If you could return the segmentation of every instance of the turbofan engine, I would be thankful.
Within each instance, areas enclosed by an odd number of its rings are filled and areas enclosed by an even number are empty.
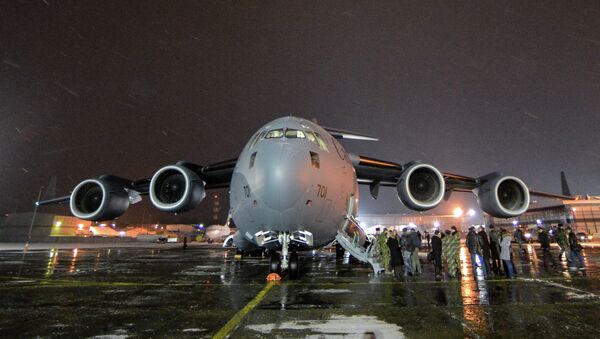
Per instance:
[[[206,194],[203,182],[195,172],[184,166],[178,165],[171,165],[162,168],[156,172],[152,178],[150,184],[149,193],[152,204],[159,210],[167,212],[181,212],[189,210],[197,206],[204,198]]]
[[[125,213],[129,206],[129,196],[123,185],[106,178],[100,178],[98,179],[91,179],[85,180],[77,185],[71,194],[70,201],[70,209],[72,214],[80,219],[96,221],[107,220],[113,219]]]
[[[479,187],[477,196],[481,209],[494,217],[505,218],[515,217],[522,214],[528,209],[530,201],[529,190],[522,180],[512,176],[504,176],[500,174],[491,174],[481,179],[483,184]]]
[[[405,206],[413,210],[422,211],[436,207],[442,201],[445,191],[445,182],[441,172],[431,165],[417,163],[410,166],[404,170],[397,184],[397,190],[399,198]]]

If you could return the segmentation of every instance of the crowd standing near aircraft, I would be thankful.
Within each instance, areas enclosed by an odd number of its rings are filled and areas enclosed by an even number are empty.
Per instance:
[[[82,219],[96,221],[114,219],[126,212],[129,207],[148,195],[154,207],[164,212],[179,213],[193,209],[205,198],[207,190],[228,187],[230,191],[229,221],[235,224],[238,230],[232,240],[239,250],[270,249],[270,272],[287,270],[293,279],[299,275],[298,251],[312,250],[330,244],[339,232],[355,235],[360,245],[365,241],[365,234],[356,220],[359,198],[358,184],[368,185],[372,198],[377,198],[380,187],[391,187],[396,189],[399,200],[407,207],[418,212],[436,207],[454,191],[475,193],[482,210],[493,216],[506,218],[518,216],[526,211],[530,202],[530,191],[521,179],[495,172],[477,178],[442,172],[432,165],[414,161],[403,164],[348,153],[338,139],[378,140],[375,137],[321,126],[314,122],[299,117],[283,117],[267,123],[254,133],[237,158],[205,166],[183,161],[159,169],[152,177],[139,180],[131,180],[109,175],[83,180],[67,196],[35,202],[39,205],[55,203],[69,203],[72,215]]]

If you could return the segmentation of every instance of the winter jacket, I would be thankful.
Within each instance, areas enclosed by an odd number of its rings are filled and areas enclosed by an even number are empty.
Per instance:
[[[550,240],[548,234],[544,231],[542,231],[538,233],[538,240],[542,248],[547,249],[545,248],[550,248]]]
[[[580,245],[578,240],[577,237],[574,232],[570,232],[572,233],[569,233],[568,238],[570,250],[575,252],[579,252],[582,250],[582,246]]]
[[[563,229],[559,229],[557,232],[556,238],[557,242],[561,248],[565,249],[569,247],[569,243],[567,231]]]
[[[480,249],[478,236],[476,232],[474,231],[469,231],[469,232],[466,239],[466,245],[469,250],[469,252],[473,254],[477,253],[478,254],[480,253]]]
[[[485,257],[489,257],[491,256],[490,249],[490,245],[487,234],[486,234],[484,230],[482,229],[478,234],[478,240],[482,255]]]
[[[415,249],[420,249],[421,245],[421,241],[419,236],[417,232],[412,232],[410,233],[409,234],[410,238],[412,241],[414,250]]]
[[[401,237],[400,244],[402,251],[406,251],[411,252],[414,250],[414,246],[409,234],[403,234]]]
[[[436,235],[434,235],[431,239],[431,243],[432,251],[434,254],[434,256],[441,256],[442,254],[442,241],[440,237]]]
[[[500,255],[500,259],[505,260],[511,260],[510,253],[510,249],[512,238],[509,234],[507,234],[501,237],[500,246],[501,250]]]

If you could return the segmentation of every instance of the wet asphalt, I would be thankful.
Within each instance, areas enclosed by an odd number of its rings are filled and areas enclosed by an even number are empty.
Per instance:
[[[472,277],[470,261],[461,248],[461,278],[434,281],[432,265],[424,260],[426,251],[421,252],[424,275],[395,280],[389,275],[375,276],[367,266],[325,251],[301,255],[302,277],[294,282],[285,278],[279,283],[267,288],[268,259],[254,258],[235,259],[234,251],[213,247],[191,246],[185,251],[178,247],[70,249],[31,250],[26,253],[20,250],[0,251],[0,337],[91,337],[104,338],[169,337],[210,337],[223,334],[232,338],[299,337],[388,338],[495,337],[600,338],[600,249],[585,249],[587,272],[569,271],[564,260],[559,268],[544,268],[539,257],[539,247],[528,245],[525,254],[514,253],[518,279]]]

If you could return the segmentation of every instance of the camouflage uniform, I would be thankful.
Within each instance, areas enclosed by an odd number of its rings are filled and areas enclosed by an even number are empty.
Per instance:
[[[379,249],[381,254],[383,267],[385,267],[385,270],[388,271],[391,269],[390,266],[390,252],[389,248],[387,244],[387,237],[385,233],[382,233],[377,236],[377,241]]]
[[[559,228],[557,232],[556,239],[558,244],[560,248],[559,259],[560,260],[564,252],[564,254],[568,261],[570,257],[570,248],[569,244],[568,237],[566,230]]]
[[[442,252],[447,262],[447,271],[450,277],[454,277],[459,267],[459,256],[460,240],[460,236],[457,232],[456,234],[446,235],[442,240]]]

